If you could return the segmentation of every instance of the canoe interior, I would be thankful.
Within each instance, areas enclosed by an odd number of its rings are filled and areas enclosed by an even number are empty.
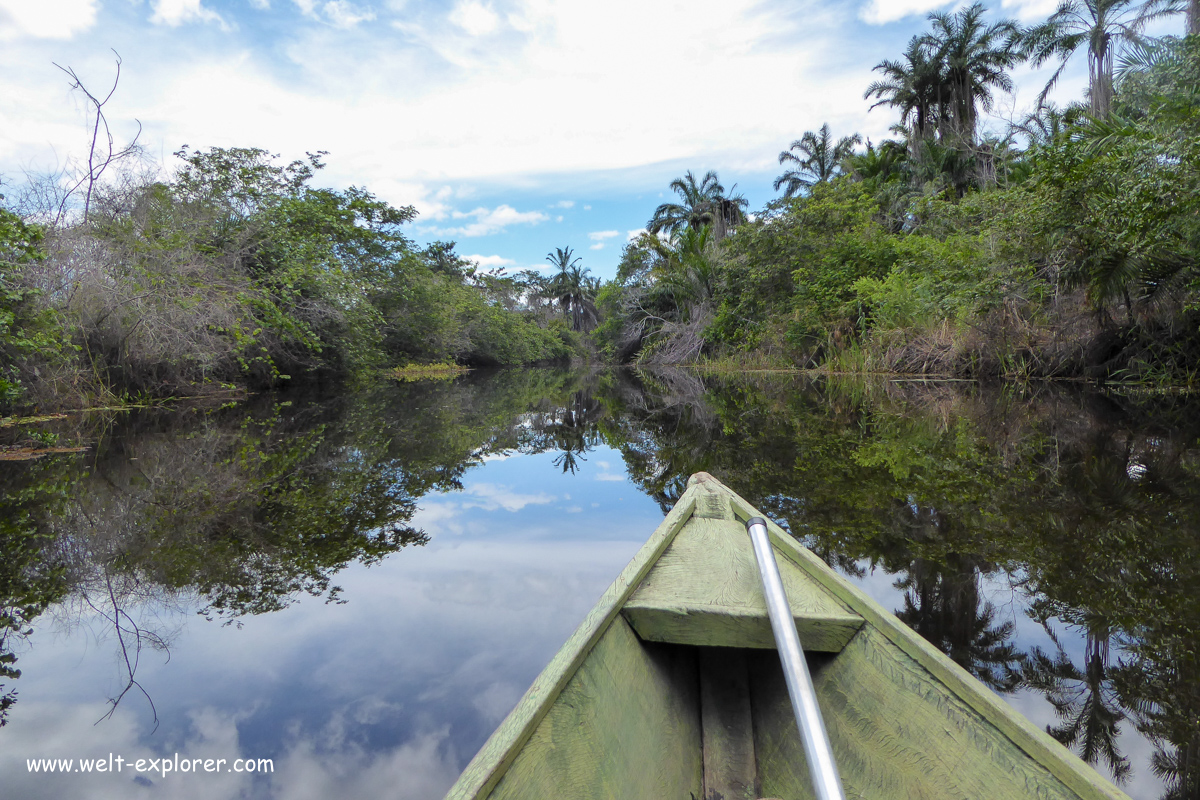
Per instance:
[[[678,798],[682,800],[794,799],[814,797],[777,654],[771,641],[749,541],[721,484],[693,481],[693,486],[664,526],[630,567],[460,778],[448,798]],[[777,541],[777,557],[848,798],[1043,798],[1124,798],[1123,794],[1026,722],[980,686],[964,683],[955,666],[925,643],[903,640],[875,605],[842,587]]]

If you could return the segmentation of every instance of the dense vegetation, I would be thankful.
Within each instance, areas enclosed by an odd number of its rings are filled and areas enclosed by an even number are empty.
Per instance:
[[[184,166],[168,179],[141,178],[130,169],[119,179],[90,186],[86,204],[68,214],[65,198],[22,217],[0,210],[0,406],[102,402],[128,396],[163,396],[219,387],[273,388],[285,380],[354,376],[376,367],[448,361],[480,365],[525,364],[569,359],[579,344],[569,325],[550,312],[551,298],[534,298],[517,311],[515,299],[530,294],[518,281],[479,273],[444,242],[418,249],[400,230],[416,213],[412,207],[395,208],[357,187],[338,192],[311,185],[320,156],[282,166],[266,151],[251,149],[184,150],[177,153]]]
[[[779,157],[786,170],[774,184],[783,196],[747,219],[742,198],[729,197],[713,172],[697,183],[691,173],[671,185],[683,202],[657,209],[645,235],[625,248],[617,279],[600,290],[598,346],[611,357],[645,364],[724,360],[734,363],[971,376],[1078,376],[1192,384],[1200,372],[1200,35],[1151,39],[1138,34],[1144,23],[1178,6],[1112,0],[1068,1],[1044,24],[1026,30],[1007,20],[986,25],[979,3],[952,14],[932,14],[930,32],[914,38],[899,61],[883,60],[864,96],[899,112],[898,139],[862,145],[857,134],[836,139],[827,125],[798,139]],[[1092,69],[1087,103],[1059,109],[1049,103],[999,135],[981,131],[980,117],[1012,83],[1010,69],[1022,62],[1066,61],[1085,50]]]

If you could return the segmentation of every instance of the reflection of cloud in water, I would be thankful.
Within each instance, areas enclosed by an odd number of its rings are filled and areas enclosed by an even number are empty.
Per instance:
[[[474,699],[474,706],[488,722],[497,724],[513,709],[524,692],[524,688],[519,687],[512,683],[497,682],[490,685]]]
[[[534,494],[521,494],[504,485],[483,482],[473,484],[465,489],[466,494],[479,498],[479,501],[463,501],[463,508],[478,508],[488,511],[496,510],[502,508],[511,512],[517,512],[529,505],[536,505],[547,504],[555,500],[554,496],[541,492]]]
[[[67,800],[82,798],[101,800],[149,797],[167,797],[180,800],[223,800],[227,798],[261,796],[267,787],[254,774],[229,772],[167,774],[134,772],[129,762],[179,754],[181,758],[227,759],[227,767],[233,759],[257,756],[241,750],[237,728],[238,716],[207,707],[191,712],[186,734],[153,748],[146,746],[133,716],[119,714],[99,725],[92,725],[105,709],[95,704],[68,705],[48,703],[25,709],[30,718],[22,723],[22,737],[6,740],[0,755],[0,774],[5,775],[5,797],[17,798]],[[121,772],[50,774],[28,772],[26,758],[106,758],[111,754],[127,759]],[[134,781],[139,775],[146,780]]]
[[[447,790],[459,773],[454,755],[447,753],[448,727],[435,731],[422,733],[398,747],[384,752],[371,752],[355,742],[346,742],[336,738],[325,740],[319,738],[301,739],[293,742],[287,753],[276,766],[271,796],[293,800],[325,800],[336,797],[359,798],[388,797],[397,800],[420,800],[439,796]]]

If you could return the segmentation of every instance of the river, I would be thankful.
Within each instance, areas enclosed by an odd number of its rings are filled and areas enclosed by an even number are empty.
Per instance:
[[[688,372],[506,370],[444,380],[381,384],[319,396],[285,393],[236,403],[86,414],[42,423],[22,433],[46,444],[83,444],[86,450],[0,463],[0,776],[4,798],[387,798],[434,800],[441,795],[683,491],[690,473],[708,470],[786,527],[815,552],[1135,798],[1195,797],[1200,760],[1200,407],[1186,396],[1099,391],[1075,385],[985,386],[961,382],[817,379],[791,374],[704,375]],[[106,772],[31,772],[28,759],[102,759]],[[133,772],[129,763],[165,757],[171,770]]]

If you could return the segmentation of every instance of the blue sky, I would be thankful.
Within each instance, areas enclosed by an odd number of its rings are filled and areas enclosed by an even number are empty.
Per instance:
[[[622,246],[667,196],[667,184],[686,170],[715,170],[758,208],[771,198],[778,153],[805,131],[828,121],[838,136],[856,131],[879,141],[895,118],[861,99],[878,60],[897,57],[910,37],[924,29],[929,10],[952,10],[959,4],[934,0],[799,1],[691,0],[687,2],[524,0],[0,0],[0,171],[10,195],[25,173],[52,170],[85,151],[84,107],[54,63],[72,66],[94,92],[112,82],[114,50],[124,59],[121,83],[107,111],[119,139],[131,135],[140,119],[148,153],[170,170],[178,146],[259,146],[293,159],[315,149],[330,151],[320,182],[335,187],[361,185],[394,204],[414,204],[421,213],[411,232],[416,240],[452,239],[485,266],[537,267],[552,248],[571,246],[597,276],[612,277]],[[1019,71],[1017,96],[997,102],[995,126],[1028,110],[1049,69]],[[1054,10],[1048,0],[991,0],[991,12],[1032,23]],[[1082,56],[1060,84],[1060,100],[1080,96],[1086,76]],[[1182,31],[1181,19],[1166,28]]]

